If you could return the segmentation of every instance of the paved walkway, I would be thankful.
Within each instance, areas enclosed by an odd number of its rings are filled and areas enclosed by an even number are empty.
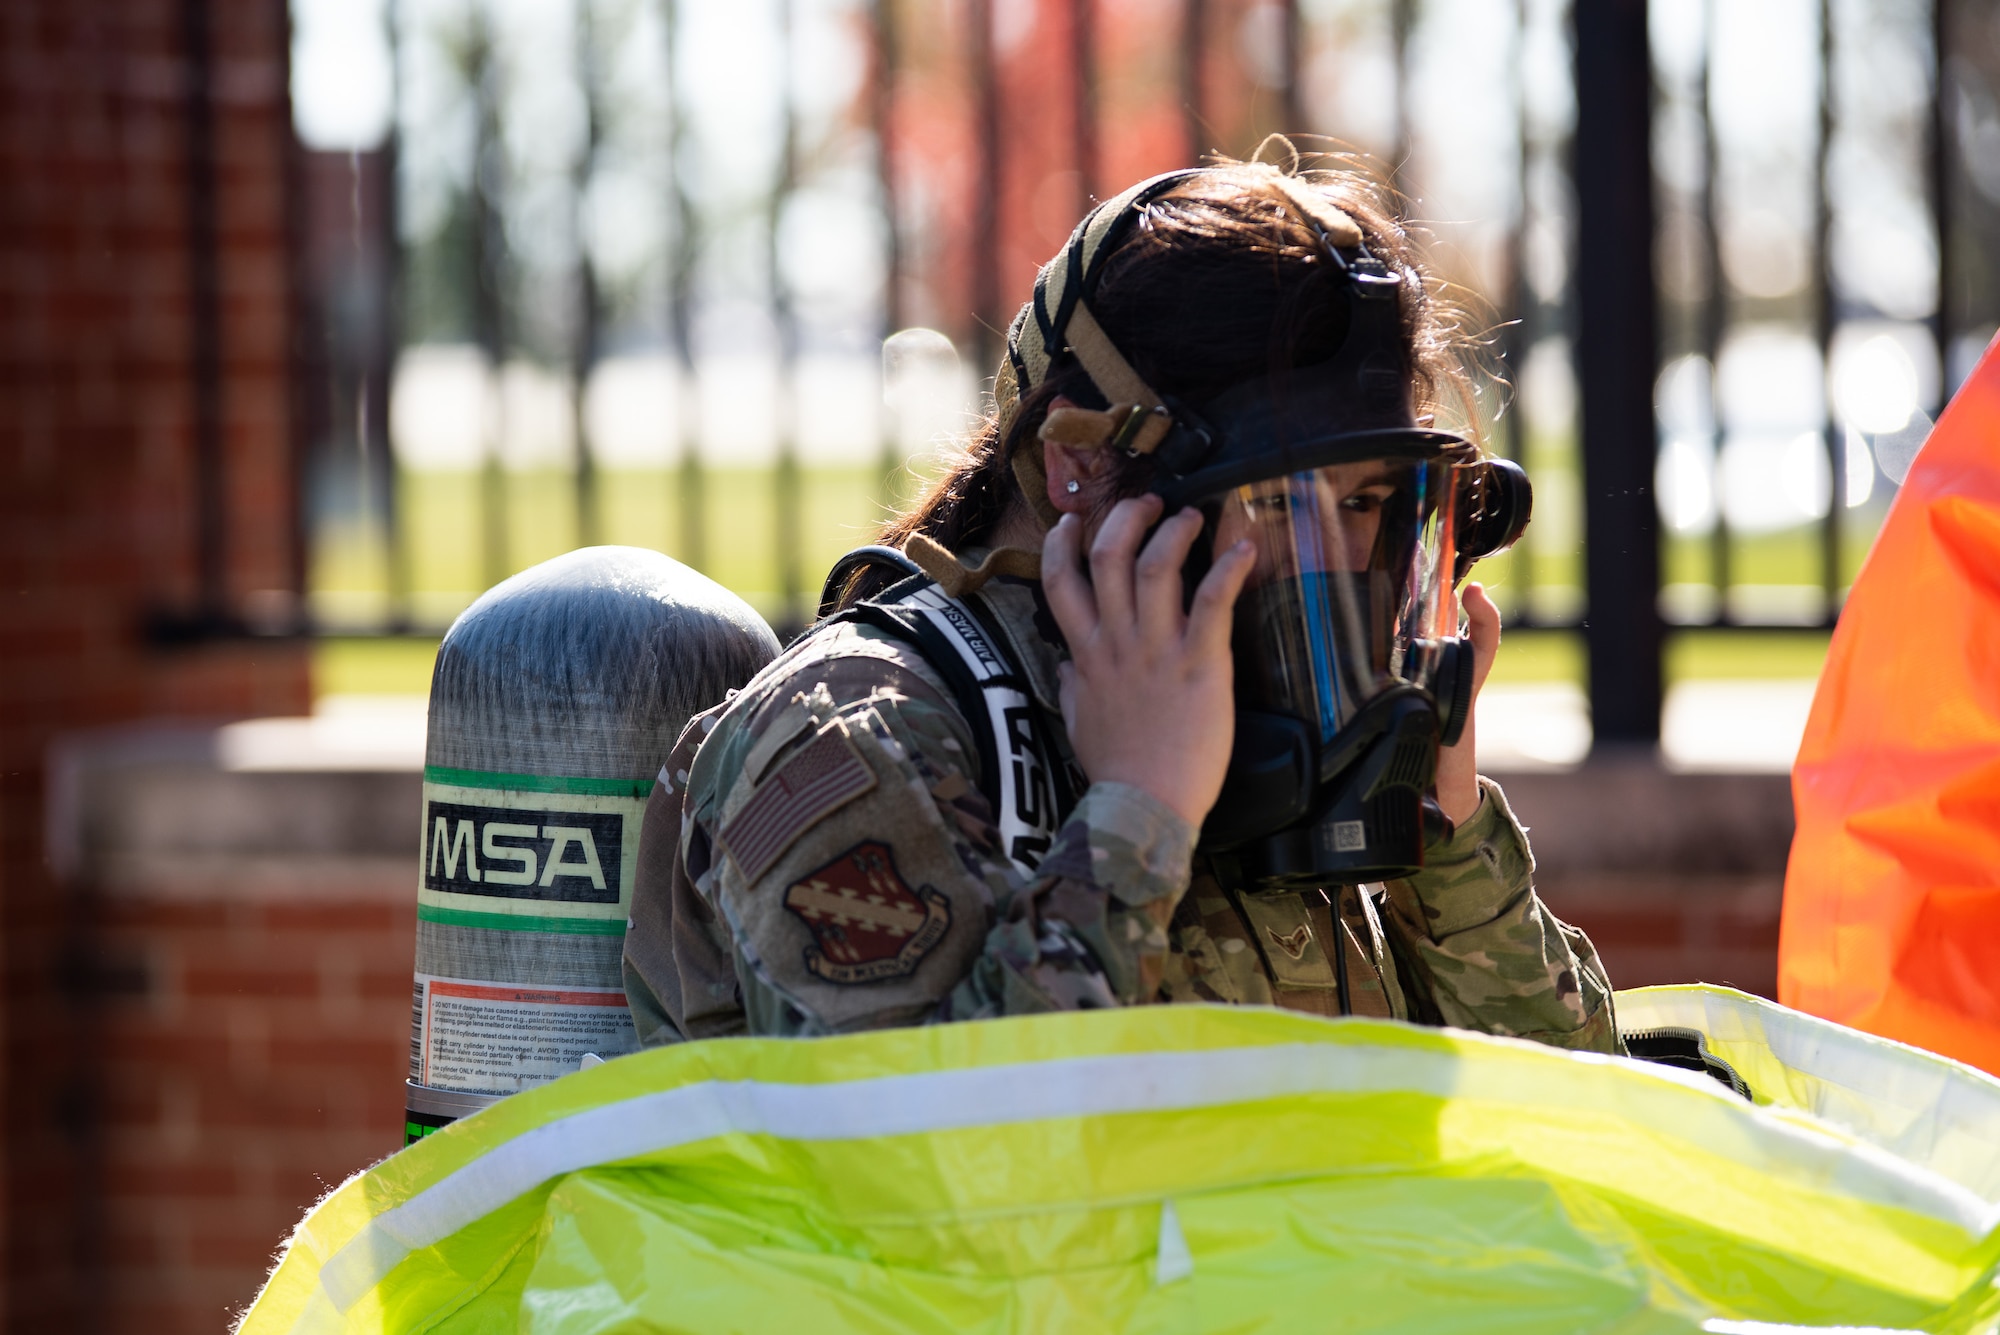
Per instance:
[[[1670,770],[1781,773],[1789,771],[1806,724],[1815,685],[1811,680],[1705,680],[1679,683],[1668,690],[1663,719],[1662,753]],[[1591,746],[1587,701],[1581,688],[1569,683],[1491,685],[1482,693],[1478,715],[1481,767],[1501,772],[1561,769],[1580,763]]]

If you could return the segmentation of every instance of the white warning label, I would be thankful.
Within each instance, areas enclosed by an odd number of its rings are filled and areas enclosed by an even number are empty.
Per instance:
[[[635,1030],[622,989],[546,988],[418,975],[413,1002],[413,1074],[419,1083],[435,1088],[484,1093],[511,1094],[576,1071],[586,1053],[608,1058],[637,1049]]]

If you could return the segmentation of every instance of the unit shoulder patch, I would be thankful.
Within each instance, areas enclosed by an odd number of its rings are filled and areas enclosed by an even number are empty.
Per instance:
[[[913,890],[898,872],[890,847],[877,841],[863,841],[791,885],[784,894],[784,906],[810,929],[815,943],[803,951],[807,970],[827,982],[848,985],[890,980],[913,974],[925,956],[943,940],[951,923],[950,903],[942,893],[928,885]]]
[[[763,781],[753,795],[719,830],[716,839],[747,881],[755,883],[804,832],[827,815],[876,787],[877,779],[839,723],[834,722]]]

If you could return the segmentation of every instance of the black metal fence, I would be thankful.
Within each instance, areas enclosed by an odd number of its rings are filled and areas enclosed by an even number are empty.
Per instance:
[[[1246,155],[1268,131],[1322,136],[1375,156],[1434,234],[1441,270],[1488,310],[1491,347],[1512,386],[1480,405],[1493,448],[1526,461],[1538,482],[1538,520],[1522,550],[1490,572],[1514,625],[1583,627],[1599,740],[1648,742],[1658,736],[1661,640],[1668,627],[1827,626],[1924,429],[2000,322],[2000,20],[1967,0],[1592,0],[1228,0],[778,0],[718,7],[673,0],[399,0],[370,22],[392,77],[381,139],[329,151],[297,78],[308,271],[309,605],[320,630],[433,634],[482,587],[569,544],[617,539],[664,548],[748,594],[777,623],[798,624],[825,564],[911,485],[906,458],[974,417],[1012,307],[1091,197],[1214,152]],[[313,21],[299,22],[294,71],[312,66]]]

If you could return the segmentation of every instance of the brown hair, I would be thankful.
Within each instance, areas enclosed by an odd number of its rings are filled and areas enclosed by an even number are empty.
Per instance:
[[[1315,364],[1338,353],[1348,325],[1347,282],[1329,263],[1319,235],[1288,200],[1278,167],[1257,162],[1224,164],[1181,182],[1146,205],[1115,251],[1105,257],[1089,306],[1117,348],[1149,384],[1194,406],[1241,381],[1272,369]],[[1412,402],[1420,421],[1431,417],[1470,434],[1478,430],[1477,398],[1470,367],[1476,351],[1460,309],[1445,301],[1388,189],[1373,173],[1348,158],[1332,168],[1301,171],[1287,183],[1293,191],[1311,191],[1358,224],[1368,250],[1404,277],[1398,295]],[[1058,395],[1094,409],[1109,406],[1072,355],[1057,354],[1044,381],[1024,396],[1004,435],[997,415],[982,423],[957,465],[882,528],[877,542],[899,547],[920,532],[955,552],[987,540],[1019,495],[1011,464],[1015,450],[1033,447],[1049,405]],[[1150,481],[1151,461],[1121,455],[1111,490],[1118,496],[1141,493]],[[889,580],[878,571],[864,571],[843,591],[842,604],[879,591]]]

